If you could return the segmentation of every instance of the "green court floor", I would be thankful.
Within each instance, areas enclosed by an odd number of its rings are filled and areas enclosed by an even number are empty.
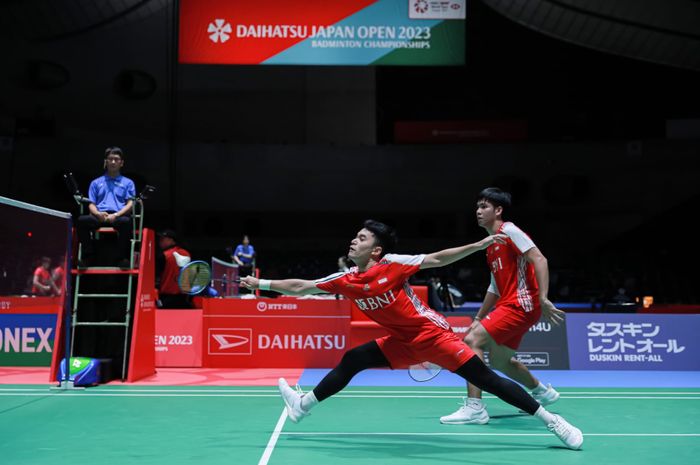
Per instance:
[[[38,385],[0,385],[0,465],[39,464],[199,464],[218,465],[371,464],[375,465],[462,464],[632,464],[636,465],[695,464],[700,460],[700,389],[561,389],[562,397],[550,410],[561,414],[583,430],[585,437],[583,451],[569,451],[537,421],[490,396],[486,400],[492,419],[488,425],[451,426],[438,424],[438,417],[456,409],[462,393],[453,388],[350,388],[321,404],[300,425],[287,421],[276,388],[101,386],[77,392],[56,392]]]

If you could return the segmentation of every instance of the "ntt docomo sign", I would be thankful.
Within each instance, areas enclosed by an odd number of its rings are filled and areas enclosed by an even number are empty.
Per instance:
[[[296,302],[288,302],[284,303],[270,302],[264,300],[256,302],[256,309],[260,312],[264,312],[268,310],[278,310],[293,311],[298,310],[299,306]]]
[[[303,300],[280,298],[276,299],[252,300],[207,299],[204,304],[204,326],[205,342],[203,366],[240,368],[261,367],[326,367],[335,365],[348,348],[349,335],[350,303],[345,300]]]

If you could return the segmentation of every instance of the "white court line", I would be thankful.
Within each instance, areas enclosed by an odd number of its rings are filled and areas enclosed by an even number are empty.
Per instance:
[[[643,399],[652,400],[700,400],[700,397],[682,396],[667,397],[649,396],[560,396],[560,399],[610,399],[631,400],[638,399],[645,400]]]
[[[562,395],[559,399],[599,399],[632,400],[638,399],[643,400],[700,400],[700,397],[683,396],[669,397],[643,396],[568,396]],[[460,399],[464,397],[464,395],[451,396],[445,395],[436,396],[430,395],[365,395],[343,394],[339,394],[332,397],[345,398],[404,398],[427,399]],[[484,398],[495,399],[495,396],[484,396]]]
[[[125,393],[114,393],[104,394],[85,392],[76,393],[72,392],[47,392],[41,393],[0,393],[0,397],[10,397],[15,396],[19,397],[26,396],[30,397],[35,396],[49,396],[58,398],[63,397],[102,397],[106,398],[113,397],[160,397],[164,398],[175,397],[250,397],[279,397],[279,394],[196,394],[166,394],[162,393],[158,394],[134,393],[135,394]]]
[[[286,419],[288,415],[286,407],[284,407],[282,412],[275,427],[266,447],[266,448],[257,465],[267,465],[268,462],[283,428]]]
[[[290,436],[496,436],[519,437],[530,437],[534,436],[551,437],[552,433],[490,433],[426,432],[282,432],[281,435]],[[594,436],[595,437],[700,437],[700,433],[584,433],[584,437]]]
[[[280,392],[276,389],[131,389],[127,388],[121,389],[108,389],[101,388],[93,390],[96,392],[151,392],[155,393],[164,392],[170,392],[175,394],[183,392],[192,393],[205,393],[209,392],[214,393],[245,393],[249,392],[256,393],[265,393],[270,394],[276,392]],[[10,388],[8,389],[0,388],[0,393],[7,391],[8,392],[50,392],[57,392],[52,385],[51,389],[47,388]]]
[[[125,387],[126,388],[101,388],[96,391],[121,393],[125,392],[166,393],[278,393],[278,389],[238,389],[234,388],[212,389],[197,388],[191,389],[160,389],[156,388],[152,389],[145,389]],[[653,395],[664,396],[671,395],[694,396],[700,395],[700,391],[674,392],[640,391],[573,391],[559,390],[560,394],[565,396],[572,395],[607,395],[611,396],[620,395]],[[448,391],[424,390],[410,390],[356,389],[350,388],[343,391],[343,393],[352,394],[428,394],[433,395],[440,394],[459,395],[464,396],[465,390]],[[5,391],[10,392],[48,392],[49,386],[45,388],[0,388],[0,393]],[[490,396],[486,395],[485,398],[495,398],[495,396]]]
[[[202,393],[179,393],[175,392],[165,393],[147,393],[115,392],[105,393],[99,390],[90,392],[86,391],[80,392],[61,391],[19,392],[0,392],[0,397],[44,396],[61,397],[144,397],[245,397],[253,398],[258,397],[279,397],[276,393],[265,394],[235,393],[218,393],[214,394]],[[561,396],[560,399],[589,399],[596,400],[600,399],[621,400],[700,400],[700,397],[684,396],[666,396],[662,397],[654,396]],[[337,394],[333,398],[374,398],[378,399],[385,398],[395,399],[399,398],[408,399],[462,399],[464,395],[375,395]],[[485,396],[486,399],[494,399],[494,396]]]
[[[270,319],[275,318],[298,319],[351,319],[350,315],[345,316],[331,315],[278,315],[273,315],[204,315],[204,318],[243,318],[247,319],[254,318],[263,318]]]

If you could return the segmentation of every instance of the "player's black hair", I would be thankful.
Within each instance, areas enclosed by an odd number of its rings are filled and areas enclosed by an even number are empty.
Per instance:
[[[383,223],[369,219],[364,222],[363,227],[371,232],[375,235],[377,245],[382,247],[382,256],[393,251],[397,243],[397,236],[395,230],[391,227]]]
[[[124,159],[124,157],[123,152],[121,148],[114,146],[116,147],[109,147],[105,149],[105,158],[106,158],[110,155],[116,155],[120,156],[120,158]]]
[[[502,207],[504,214],[511,206],[511,194],[500,189],[496,187],[490,187],[482,190],[477,197],[477,202],[483,200],[487,201],[496,207]]]

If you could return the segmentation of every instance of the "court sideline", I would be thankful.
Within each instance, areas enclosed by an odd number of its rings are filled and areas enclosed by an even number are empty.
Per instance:
[[[0,454],[5,464],[70,464],[88,461],[106,464],[140,463],[151,464],[183,464],[188,463],[273,465],[277,464],[358,463],[407,464],[451,463],[564,463],[628,463],[638,465],[655,464],[672,457],[675,464],[695,463],[700,447],[700,387],[561,387],[562,398],[551,410],[563,414],[583,430],[587,437],[582,451],[568,451],[539,423],[489,395],[486,401],[493,420],[486,426],[447,426],[438,423],[438,416],[454,411],[463,394],[461,389],[437,378],[440,385],[402,384],[405,373],[373,369],[354,380],[353,385],[316,408],[301,425],[288,421],[274,386],[169,386],[108,384],[77,392],[55,392],[40,384],[0,384]],[[299,379],[308,388],[325,370],[306,370]],[[688,384],[694,384],[696,374],[688,373]]]

